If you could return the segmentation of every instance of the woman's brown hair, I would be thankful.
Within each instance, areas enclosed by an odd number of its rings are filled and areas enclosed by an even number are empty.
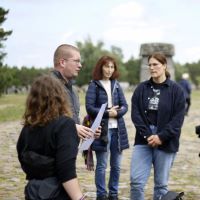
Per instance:
[[[148,63],[150,59],[153,58],[160,62],[162,65],[166,65],[167,67],[167,58],[166,57],[163,53],[158,52],[151,54],[148,58]],[[170,77],[170,74],[168,70],[167,72],[167,68],[165,72],[166,77]]]
[[[23,117],[24,119],[24,125],[29,125],[33,126],[40,125],[44,125],[56,118],[63,115],[71,117],[72,116],[71,111],[67,97],[63,85],[55,78],[48,75],[43,75],[35,80],[32,85],[29,93],[27,98],[25,112]]]
[[[103,77],[102,69],[104,65],[108,65],[109,62],[112,62],[114,65],[115,70],[112,75],[110,79],[113,80],[113,79],[117,79],[119,76],[118,68],[116,63],[115,59],[109,56],[103,56],[97,61],[96,65],[93,70],[92,77],[93,80],[101,80]]]

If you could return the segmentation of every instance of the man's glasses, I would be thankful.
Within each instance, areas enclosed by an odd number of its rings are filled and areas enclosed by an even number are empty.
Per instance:
[[[77,64],[81,64],[81,60],[77,59],[78,60],[74,59],[64,59],[64,60],[73,62]]]

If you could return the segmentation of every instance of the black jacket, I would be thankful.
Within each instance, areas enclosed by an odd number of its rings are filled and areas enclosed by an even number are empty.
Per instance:
[[[50,177],[56,177],[59,183],[63,183],[77,177],[76,172],[76,158],[78,151],[79,140],[76,129],[75,125],[74,120],[68,117],[63,116],[52,121],[44,126],[37,126],[33,127],[29,126],[24,126],[20,134],[17,144],[17,148],[18,158],[21,164],[22,168],[26,174],[26,179],[31,180],[36,180],[38,185],[37,184],[37,189],[40,185],[38,181],[43,180]],[[59,199],[70,199],[62,187]],[[46,186],[41,188],[40,192],[45,191]]]
[[[159,105],[158,109],[157,118],[157,133],[163,144],[160,146],[158,148],[167,152],[177,152],[179,147],[179,140],[182,126],[184,118],[185,108],[185,100],[183,91],[179,85],[173,81],[169,79],[167,79],[161,88]],[[152,92],[152,82],[150,79],[139,84],[134,93],[131,100],[132,104],[131,117],[136,129],[135,145],[142,144],[147,144],[146,138],[151,135],[151,132],[147,118],[147,114],[148,102],[150,96]]]
[[[72,82],[70,79],[69,82],[66,82],[63,78],[59,71],[54,70],[53,72],[52,70],[52,75],[58,79],[62,82],[65,88],[65,90],[68,95],[71,106],[72,111],[73,115],[73,118],[76,124],[80,124],[80,120],[79,116],[80,108],[79,98],[77,93],[73,85],[72,86]]]

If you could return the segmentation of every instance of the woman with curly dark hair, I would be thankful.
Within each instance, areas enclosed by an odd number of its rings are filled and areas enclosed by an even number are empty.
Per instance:
[[[28,183],[25,188],[25,199],[32,200],[48,199],[63,200],[71,199],[76,200],[85,199],[80,189],[76,173],[76,158],[78,150],[79,139],[76,130],[75,123],[71,118],[72,115],[63,86],[58,80],[50,76],[46,75],[38,78],[33,83],[29,94],[27,98],[24,116],[24,126],[20,134],[17,144],[18,159],[24,172],[25,172]]]

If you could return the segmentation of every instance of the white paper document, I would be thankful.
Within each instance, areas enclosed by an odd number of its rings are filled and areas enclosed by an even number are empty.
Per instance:
[[[105,104],[102,104],[97,116],[94,121],[91,127],[92,131],[95,132],[98,127],[99,127],[104,113],[107,105],[107,103],[103,103]],[[94,140],[94,137],[86,139],[81,143],[81,144],[79,148],[79,151],[88,150],[88,149]]]

